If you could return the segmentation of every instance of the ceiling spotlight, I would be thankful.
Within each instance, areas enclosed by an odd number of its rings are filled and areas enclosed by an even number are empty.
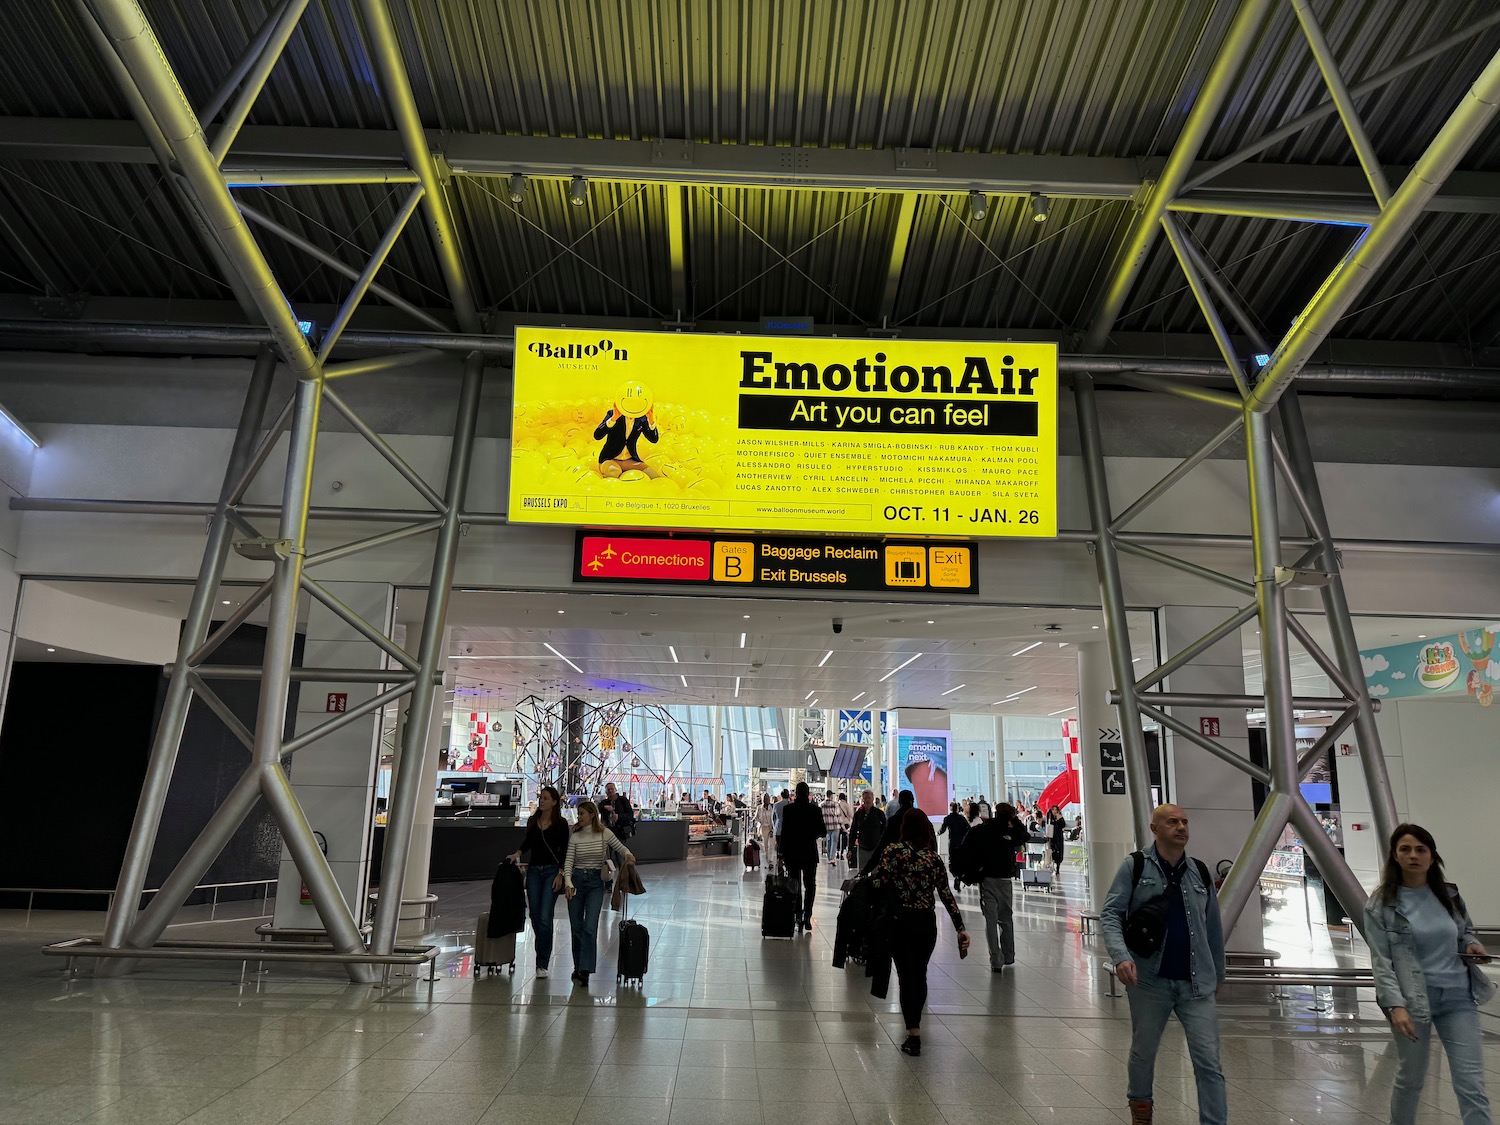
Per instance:
[[[986,196],[982,192],[974,191],[969,194],[968,199],[971,218],[976,221],[981,221],[986,217],[988,209]]]
[[[524,200],[528,185],[528,179],[523,174],[513,174],[508,181],[508,191],[511,202],[519,204]]]
[[[576,176],[571,179],[568,194],[569,202],[575,206],[582,206],[587,202],[588,194],[588,181],[580,176]]]
[[[1029,199],[1033,222],[1044,222],[1048,220],[1050,203],[1047,197],[1040,193],[1033,193]]]
[[[46,651],[49,653],[54,653],[57,651],[55,647],[47,647]]]

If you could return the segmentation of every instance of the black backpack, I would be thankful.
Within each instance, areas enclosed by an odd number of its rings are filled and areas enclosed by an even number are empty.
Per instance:
[[[1128,911],[1123,928],[1123,938],[1128,949],[1140,957],[1150,957],[1159,950],[1165,938],[1168,905],[1165,891]],[[1142,851],[1132,852],[1133,873],[1131,883],[1132,897],[1144,871],[1145,857]],[[1205,886],[1212,889],[1213,884],[1205,864],[1196,857],[1193,861]]]

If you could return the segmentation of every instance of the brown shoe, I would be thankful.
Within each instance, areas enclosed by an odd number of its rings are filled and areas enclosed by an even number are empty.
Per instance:
[[[1148,1100],[1130,1100],[1129,1105],[1131,1117],[1131,1125],[1152,1125],[1153,1103]]]

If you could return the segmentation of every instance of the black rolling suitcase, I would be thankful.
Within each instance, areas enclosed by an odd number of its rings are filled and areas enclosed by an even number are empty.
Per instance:
[[[634,981],[641,984],[648,969],[649,959],[649,931],[645,926],[632,920],[621,922],[617,968],[617,981],[622,982]]]
[[[650,937],[647,927],[623,916],[620,924],[617,966],[617,984],[632,981],[642,983],[648,970]],[[628,911],[629,895],[623,895],[621,905],[622,914]]]
[[[789,881],[778,874],[767,875],[764,898],[761,931],[763,937],[792,939],[793,935],[798,896]]]

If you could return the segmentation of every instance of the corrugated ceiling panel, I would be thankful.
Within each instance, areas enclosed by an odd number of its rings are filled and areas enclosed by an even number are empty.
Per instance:
[[[986,219],[974,222],[965,196],[929,196],[919,200],[893,324],[969,328],[1068,330],[1076,321],[1127,213],[1127,203],[1090,200],[1054,200],[1046,223],[1033,222],[1028,201],[1020,197],[991,197]]]
[[[690,189],[689,198],[690,311],[696,319],[749,320],[778,315],[811,315],[823,323],[873,323],[884,288],[899,201],[891,194],[724,189]]]
[[[462,177],[454,179],[451,194],[460,226],[468,232],[468,254],[482,306],[507,311],[671,318],[669,267],[667,261],[662,187],[636,184],[590,183],[587,202],[579,207],[568,202],[568,185],[561,181],[532,180],[521,204],[511,203],[503,177]]]
[[[89,164],[77,165],[24,161],[0,162],[0,179],[37,234],[68,271],[80,291],[131,297],[226,298],[230,292],[171,198],[160,171],[150,166]]]

